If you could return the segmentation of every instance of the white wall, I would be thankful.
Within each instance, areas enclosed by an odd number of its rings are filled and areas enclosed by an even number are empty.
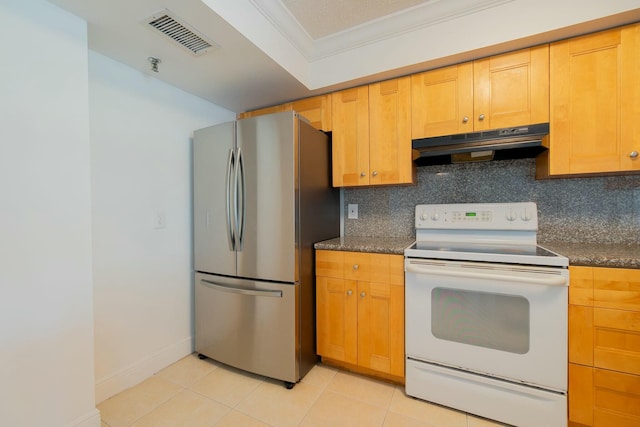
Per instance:
[[[92,426],[99,427],[100,419],[94,400],[94,364],[91,253],[90,154],[89,136],[86,22],[42,0],[1,0],[0,5],[0,167],[0,426]]]
[[[93,235],[93,254],[96,368],[96,397],[98,402],[139,382],[169,364],[190,353],[193,348],[192,311],[191,166],[191,138],[192,130],[234,119],[234,113],[177,89],[90,50],[89,58]],[[165,215],[166,228],[154,230],[154,217],[157,212]]]

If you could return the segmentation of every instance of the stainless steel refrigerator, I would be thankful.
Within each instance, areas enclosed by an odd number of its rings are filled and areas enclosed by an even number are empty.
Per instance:
[[[315,283],[313,242],[339,236],[339,193],[331,187],[330,144],[327,135],[315,129],[294,112],[283,112],[226,123],[194,131],[194,183],[195,319],[195,347],[199,354],[238,368],[283,381],[289,389],[312,368],[317,359],[315,348]]]

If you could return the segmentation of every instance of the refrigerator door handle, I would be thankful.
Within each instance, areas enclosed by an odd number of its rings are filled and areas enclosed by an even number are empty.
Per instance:
[[[232,172],[235,168],[235,159],[234,150],[230,148],[229,152],[227,166],[227,173],[226,177],[227,181],[226,192],[226,206],[227,228],[230,249],[235,252],[236,246],[236,242],[234,230],[234,226],[232,222],[232,217],[231,194],[233,190]]]
[[[245,191],[245,176],[243,156],[240,148],[238,148],[237,158],[236,179],[236,192],[241,193],[236,203],[237,227],[236,229],[238,238],[238,251],[242,251],[244,239],[244,233],[246,217],[246,211],[245,204],[246,200]]]
[[[283,294],[282,291],[266,290],[252,290],[241,288],[237,288],[232,286],[219,284],[208,280],[201,279],[201,284],[209,288],[221,291],[238,294],[254,296],[271,297],[282,298]]]

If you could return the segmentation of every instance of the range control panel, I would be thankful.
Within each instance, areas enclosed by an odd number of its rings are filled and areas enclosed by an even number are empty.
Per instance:
[[[457,204],[425,204],[416,206],[415,217],[415,223],[416,229],[424,229],[499,230],[537,230],[537,205],[532,202],[522,202],[518,203]]]

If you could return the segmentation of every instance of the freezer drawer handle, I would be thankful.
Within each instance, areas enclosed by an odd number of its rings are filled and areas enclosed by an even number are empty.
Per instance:
[[[418,266],[409,263],[406,267],[406,272],[417,274],[457,277],[472,279],[485,279],[501,281],[509,281],[517,283],[525,283],[549,286],[568,286],[568,282],[565,277],[559,276],[542,277],[538,278],[508,274],[485,273],[476,271],[464,271],[457,269],[443,269],[438,267]]]
[[[226,292],[234,293],[239,294],[256,296],[271,297],[282,298],[282,291],[258,290],[250,290],[223,285],[218,284],[207,280],[201,279],[201,283],[205,286],[209,288]]]

